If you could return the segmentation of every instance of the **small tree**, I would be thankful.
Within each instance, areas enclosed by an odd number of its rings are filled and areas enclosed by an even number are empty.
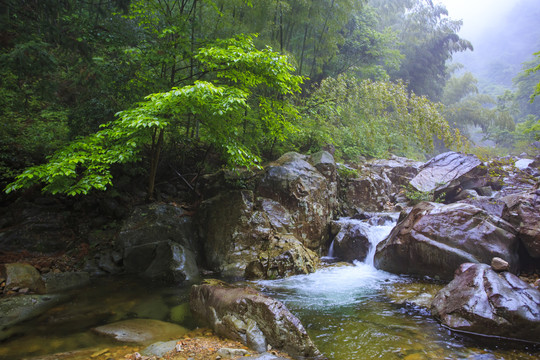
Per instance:
[[[148,192],[149,198],[153,194],[156,173],[162,147],[167,137],[187,134],[193,117],[197,119],[201,139],[221,150],[231,166],[260,166],[257,145],[257,136],[285,137],[294,127],[285,112],[294,117],[295,109],[286,105],[285,95],[300,91],[301,77],[293,75],[294,68],[289,63],[286,57],[266,48],[262,50],[256,49],[251,36],[239,36],[233,39],[217,41],[214,46],[202,48],[195,57],[201,68],[210,78],[206,81],[196,81],[191,85],[171,89],[170,91],[148,95],[145,100],[131,109],[117,113],[117,120],[103,126],[99,132],[73,142],[50,157],[47,163],[29,168],[17,177],[15,181],[7,186],[5,191],[9,192],[41,183],[45,184],[42,191],[71,195],[86,194],[93,189],[104,190],[112,184],[111,165],[132,162],[140,159],[143,147],[150,146],[150,162]],[[251,132],[249,146],[242,141],[248,126],[256,127],[259,132]]]

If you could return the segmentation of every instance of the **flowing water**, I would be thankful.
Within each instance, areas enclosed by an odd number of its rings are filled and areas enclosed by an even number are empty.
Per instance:
[[[298,316],[318,348],[331,360],[372,359],[539,359],[539,349],[526,344],[503,344],[499,341],[486,342],[483,338],[472,338],[452,333],[432,319],[427,308],[417,305],[427,298],[428,305],[432,295],[441,285],[418,282],[406,277],[398,276],[375,269],[372,265],[376,244],[387,236],[394,225],[387,222],[382,225],[370,226],[369,239],[372,247],[365,262],[352,265],[333,265],[308,275],[294,276],[290,278],[255,282],[260,290],[284,302],[289,309]]]
[[[524,344],[504,344],[500,341],[488,342],[480,338],[472,338],[450,332],[432,319],[427,308],[415,305],[419,303],[429,304],[430,297],[441,285],[425,283],[377,270],[371,265],[376,244],[390,232],[396,217],[391,221],[375,221],[378,225],[370,225],[368,221],[343,219],[366,230],[372,247],[365,262],[353,264],[331,264],[311,274],[270,281],[260,281],[250,283],[266,293],[283,301],[292,312],[299,317],[318,348],[331,360],[380,359],[471,359],[482,360],[505,359],[540,359],[540,349]],[[21,324],[16,329],[19,334],[0,343],[0,359],[17,359],[85,348],[100,348],[118,346],[113,342],[92,333],[89,329],[102,324],[130,318],[150,318],[179,323],[191,329],[195,325],[189,315],[178,313],[178,306],[185,308],[190,288],[153,285],[140,279],[118,278],[99,279],[92,285],[69,294],[70,300],[51,309],[39,317]],[[135,351],[127,348],[123,354]]]

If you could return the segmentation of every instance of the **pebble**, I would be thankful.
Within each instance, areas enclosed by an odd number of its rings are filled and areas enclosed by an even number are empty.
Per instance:
[[[498,272],[507,271],[509,270],[509,263],[503,259],[498,257],[494,257],[491,262],[491,266],[493,270]]]
[[[220,348],[217,352],[218,356],[219,356],[223,358],[231,358],[233,357],[244,356],[248,354],[248,351],[244,349]]]

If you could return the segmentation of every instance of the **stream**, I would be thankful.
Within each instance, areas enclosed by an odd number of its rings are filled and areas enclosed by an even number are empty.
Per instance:
[[[396,214],[380,224],[372,225],[367,221],[345,219],[366,231],[371,247],[365,260],[354,264],[334,263],[331,257],[323,258],[327,264],[313,274],[293,276],[285,279],[248,282],[255,288],[282,301],[301,320],[312,339],[321,352],[331,360],[376,359],[474,359],[481,360],[504,359],[539,359],[540,349],[524,343],[506,343],[498,339],[489,339],[457,334],[444,328],[431,317],[428,309],[432,296],[444,285],[395,275],[377,270],[372,265],[376,244],[387,236],[396,221]],[[120,345],[89,331],[92,327],[128,318],[149,318],[178,323],[192,330],[196,326],[191,316],[180,311],[187,308],[189,287],[165,286],[131,278],[103,278],[84,288],[71,292],[69,301],[56,306],[40,316],[17,326],[18,335],[0,342],[0,359],[38,358],[43,355],[91,347],[96,349]]]
[[[283,279],[255,282],[261,291],[282,301],[302,322],[314,342],[325,356],[333,360],[370,359],[483,359],[538,359],[540,355],[539,349],[527,344],[505,343],[499,339],[491,339],[459,335],[446,329],[430,316],[429,307],[432,298],[443,285],[391,274],[374,268],[373,261],[376,245],[388,235],[397,220],[397,213],[390,216],[393,221],[386,221],[379,225],[370,225],[368,221],[342,219],[366,231],[371,245],[366,259],[353,265],[330,265],[312,274],[295,276]]]

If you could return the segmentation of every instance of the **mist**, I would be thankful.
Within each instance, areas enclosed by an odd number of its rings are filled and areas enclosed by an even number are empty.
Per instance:
[[[534,53],[540,51],[540,28],[538,24],[540,17],[540,2],[536,0],[445,0],[440,2],[447,6],[450,18],[463,20],[463,26],[459,33],[461,37],[472,42],[475,51],[456,54],[453,60],[464,65],[466,71],[470,71],[479,79],[480,90],[490,92],[494,95],[512,87],[512,79],[523,70],[523,63],[532,59]]]

